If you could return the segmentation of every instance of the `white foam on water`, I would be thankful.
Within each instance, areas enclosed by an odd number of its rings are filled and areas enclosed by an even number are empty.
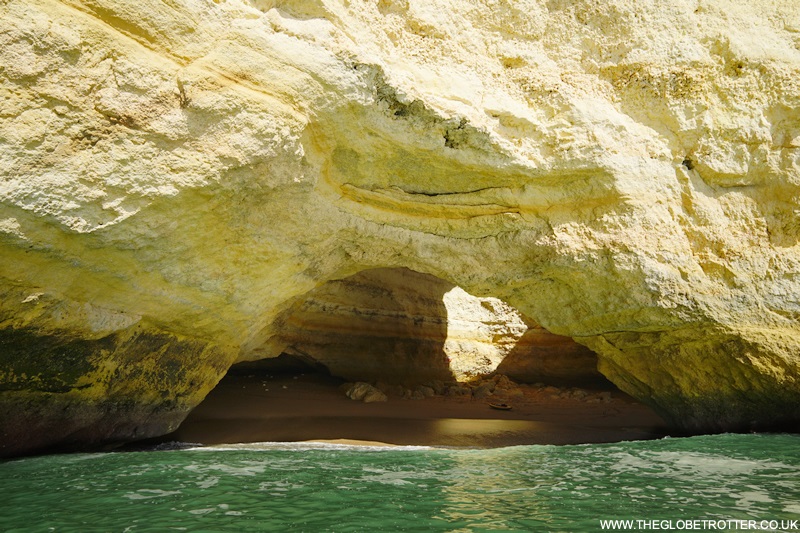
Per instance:
[[[355,444],[320,442],[265,442],[225,444],[205,446],[187,449],[191,451],[285,451],[299,451],[324,450],[337,451],[412,451],[433,450],[438,448],[427,446],[408,446]]]
[[[187,511],[191,514],[196,515],[203,515],[211,513],[215,511],[215,509],[213,508],[202,508],[200,509],[196,509]]]
[[[196,482],[197,487],[203,489],[207,489],[216,486],[219,482],[220,478],[217,476],[212,476],[207,478],[200,481]]]
[[[245,462],[240,466],[236,466],[222,463],[204,464],[195,464],[184,466],[185,470],[202,474],[209,473],[215,474],[219,473],[228,475],[241,476],[256,476],[262,474],[266,471],[267,466],[259,462]]]
[[[790,504],[784,507],[783,510],[784,512],[794,514],[800,515],[800,503],[796,503],[798,504]]]
[[[157,489],[140,489],[135,492],[130,492],[123,495],[125,497],[132,500],[137,500],[157,498],[167,496],[181,494],[181,491],[168,491]]]

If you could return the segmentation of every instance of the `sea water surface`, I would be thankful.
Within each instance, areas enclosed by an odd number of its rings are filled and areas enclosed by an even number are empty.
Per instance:
[[[733,434],[619,443],[567,446],[521,446],[491,449],[382,448],[316,444],[271,443],[161,451],[55,455],[0,462],[0,531],[55,531],[74,532],[214,531],[432,531],[598,531],[614,527],[603,520],[633,520],[617,529],[686,529],[689,520],[724,521],[731,531],[754,522],[779,531],[797,531],[800,518],[800,435],[734,435]]]

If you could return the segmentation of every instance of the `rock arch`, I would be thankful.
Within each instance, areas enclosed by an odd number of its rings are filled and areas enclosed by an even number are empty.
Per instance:
[[[557,384],[599,384],[605,382],[597,370],[597,356],[569,338],[552,334],[500,300],[490,297],[478,298],[445,280],[403,268],[368,269],[343,279],[329,281],[306,294],[277,320],[281,331],[271,347],[283,346],[282,352],[324,366],[333,375],[352,381],[379,381],[399,385],[412,386],[436,380],[468,382],[501,373],[521,382]],[[257,348],[252,355],[267,355]]]
[[[738,6],[711,0],[702,8],[680,2],[668,9],[629,0],[615,0],[612,18],[588,0],[514,8],[511,4],[458,10],[379,7],[369,2],[316,2],[295,13],[286,2],[175,2],[167,9],[148,1],[7,1],[1,5],[4,42],[0,52],[3,95],[0,206],[0,396],[2,454],[19,453],[61,443],[79,447],[169,432],[233,364],[278,341],[278,319],[299,297],[324,283],[369,269],[405,267],[451,281],[473,295],[498,297],[555,334],[572,337],[598,354],[601,372],[626,392],[648,403],[675,426],[695,432],[790,427],[800,424],[800,252],[797,81],[800,76],[793,6],[756,3]]]

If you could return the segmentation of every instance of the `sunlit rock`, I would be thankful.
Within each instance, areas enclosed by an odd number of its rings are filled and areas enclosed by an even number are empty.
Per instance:
[[[316,287],[369,269],[404,267],[445,280],[478,297],[497,297],[553,334],[571,337],[597,352],[601,371],[619,387],[652,405],[675,426],[704,431],[797,425],[800,415],[800,281],[800,62],[798,9],[790,2],[705,0],[650,4],[630,0],[478,4],[465,0],[298,1],[10,0],[0,4],[0,291],[4,294],[0,319],[0,406],[3,443],[26,437],[29,451],[71,439],[75,445],[136,438],[166,431],[203,397],[233,361],[280,353],[282,317]]]

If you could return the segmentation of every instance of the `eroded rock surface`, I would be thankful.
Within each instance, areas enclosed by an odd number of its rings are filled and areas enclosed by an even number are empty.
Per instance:
[[[349,380],[376,381],[412,386],[436,380],[466,382],[500,372],[524,382],[587,383],[603,379],[597,370],[597,356],[587,348],[566,337],[550,334],[495,297],[476,297],[441,279],[402,268],[367,270],[342,280],[333,280],[309,292],[302,301],[278,320],[280,344],[285,345],[284,351],[314,364],[321,364],[332,374]],[[272,356],[255,351],[253,357]]]
[[[672,424],[697,431],[797,425],[800,415],[799,353],[800,15],[792,2],[676,1],[667,6],[625,0],[485,3],[462,0],[298,1],[9,0],[0,4],[0,288],[2,292],[0,390],[4,442],[19,439],[27,412],[63,422],[62,437],[46,437],[52,423],[30,431],[29,449],[61,442],[69,432],[77,443],[121,439],[162,432],[205,394],[231,362],[280,353],[279,318],[315,287],[368,269],[405,267],[444,279],[475,295],[500,298],[554,334],[570,336],[597,352],[602,372],[619,387],[656,407]],[[169,421],[141,429],[142,416]],[[103,379],[109,368],[127,369]]]

